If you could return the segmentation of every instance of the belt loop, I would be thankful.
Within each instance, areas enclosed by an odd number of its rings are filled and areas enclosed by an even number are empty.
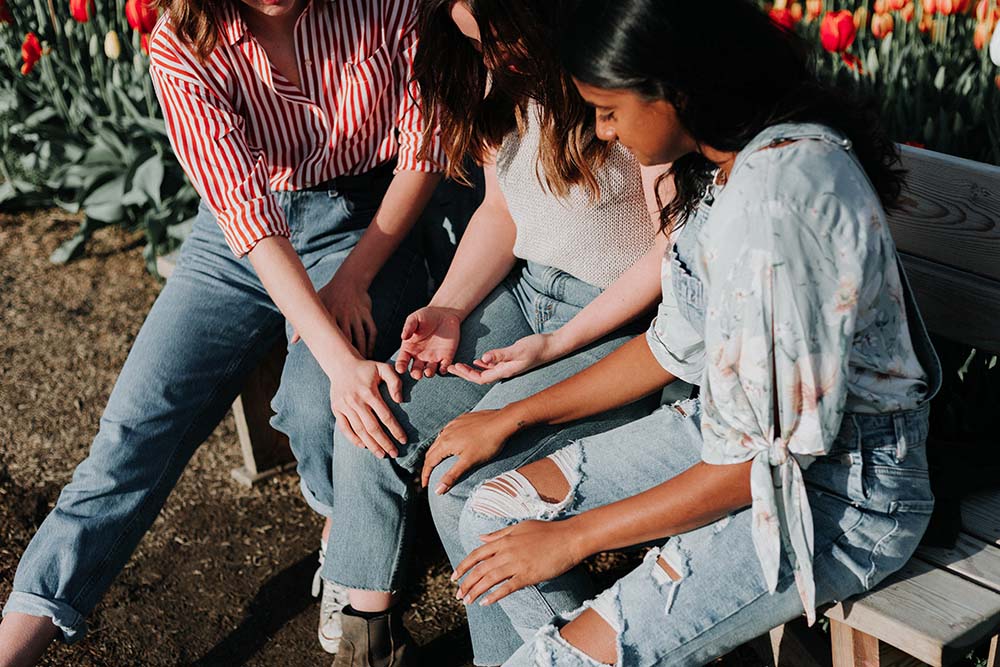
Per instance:
[[[902,463],[906,456],[908,451],[908,434],[909,429],[906,426],[904,414],[895,413],[892,418],[895,438],[897,445],[895,459],[896,464]]]

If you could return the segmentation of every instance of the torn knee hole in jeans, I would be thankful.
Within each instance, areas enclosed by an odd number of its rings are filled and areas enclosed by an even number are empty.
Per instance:
[[[680,538],[674,538],[661,549],[657,548],[651,549],[646,556],[646,563],[650,565],[652,578],[659,588],[670,587],[665,605],[664,613],[669,616],[679,587],[690,573],[689,562],[691,556],[682,548]]]
[[[564,498],[558,501],[542,498],[530,480],[518,470],[510,471],[484,483],[472,494],[471,509],[479,514],[503,518],[524,519],[551,519],[558,515],[570,502],[574,496],[581,477],[582,451],[578,443],[574,443],[547,457],[558,469],[569,488]]]

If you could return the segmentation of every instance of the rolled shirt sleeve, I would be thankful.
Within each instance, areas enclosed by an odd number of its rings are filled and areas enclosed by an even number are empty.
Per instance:
[[[195,74],[206,66],[190,61],[193,57],[185,49],[169,44],[176,37],[162,24],[152,40],[150,74],[163,111],[169,138],[178,159],[195,188],[216,217],[231,250],[238,257],[246,256],[262,239],[272,236],[289,237],[289,228],[283,211],[278,204],[269,184],[269,169],[264,154],[250,149],[243,130],[244,121],[208,75],[200,77]]]
[[[672,286],[671,265],[668,254],[662,263],[661,272],[663,295],[656,316],[646,333],[646,340],[653,355],[663,368],[676,377],[689,383],[697,385],[701,383],[704,370],[704,342],[701,333],[695,330],[684,316],[680,313]]]
[[[399,147],[396,171],[411,171],[434,173],[443,171],[446,159],[440,139],[440,131],[437,127],[431,135],[431,144],[421,157],[424,140],[425,120],[420,107],[420,90],[414,76],[414,60],[418,46],[416,23],[412,22],[404,28],[395,65],[398,81],[403,90],[399,96],[400,103],[396,119]]]

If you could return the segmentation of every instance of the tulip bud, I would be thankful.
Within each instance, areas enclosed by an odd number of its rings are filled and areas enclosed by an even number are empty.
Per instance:
[[[89,21],[94,9],[94,4],[93,0],[70,0],[70,13],[74,20],[81,23],[85,23]]]
[[[829,12],[824,18],[820,30],[821,43],[826,50],[835,53],[843,53],[852,45],[856,37],[856,30],[852,13],[846,9],[835,12]]]
[[[29,75],[43,54],[41,44],[36,34],[32,32],[28,32],[25,37],[21,47],[21,54],[23,62],[20,71],[22,75]]]
[[[100,46],[98,38],[96,34],[92,34],[90,38],[88,44],[88,48],[91,58],[96,58],[100,52]]]
[[[885,14],[883,15],[877,15],[872,18],[871,27],[872,35],[879,39],[883,39],[894,30],[894,21],[891,14]]]
[[[931,16],[935,14],[937,10],[937,0],[922,0],[923,14],[926,16]]]
[[[990,46],[990,56],[992,61],[996,66],[1000,67],[1000,30],[995,30],[993,34]],[[998,88],[1000,88],[1000,77],[998,77]]]
[[[809,20],[811,21],[820,17],[823,12],[823,0],[806,0],[806,14]]]
[[[803,18],[804,12],[802,4],[799,2],[795,2],[790,6],[790,11],[793,19],[796,23],[800,22]]]
[[[106,34],[104,42],[104,52],[107,58],[111,60],[118,60],[121,53],[121,46],[119,38],[115,30],[111,30]]]
[[[909,3],[901,10],[900,15],[903,20],[907,23],[911,23],[915,15],[915,6],[913,3]]]
[[[7,0],[0,0],[0,24],[13,24],[14,20],[13,16],[7,4]]]

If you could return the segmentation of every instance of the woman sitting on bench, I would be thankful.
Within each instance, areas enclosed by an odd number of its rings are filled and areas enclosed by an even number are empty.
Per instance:
[[[477,415],[477,434],[450,426],[441,439],[461,432],[468,449],[489,449],[528,426],[566,423],[628,403],[681,377],[698,381],[701,398],[671,405],[619,429],[574,442],[549,457],[488,481],[472,494],[461,518],[460,537],[469,554],[456,570],[460,596],[469,604],[500,604],[527,643],[505,665],[700,665],[804,613],[813,622],[817,606],[865,591],[905,563],[916,547],[933,507],[924,452],[929,401],[939,384],[940,370],[897,258],[884,212],[901,194],[896,152],[874,116],[816,80],[800,42],[745,0],[669,3],[652,0],[585,0],[565,23],[564,60],[580,92],[596,108],[598,137],[626,145],[645,164],[672,162],[678,195],[663,211],[663,224],[677,231],[676,244],[664,262],[663,304],[649,331],[575,377],[496,412]],[[590,602],[579,562],[600,550],[656,544],[639,567]]]

